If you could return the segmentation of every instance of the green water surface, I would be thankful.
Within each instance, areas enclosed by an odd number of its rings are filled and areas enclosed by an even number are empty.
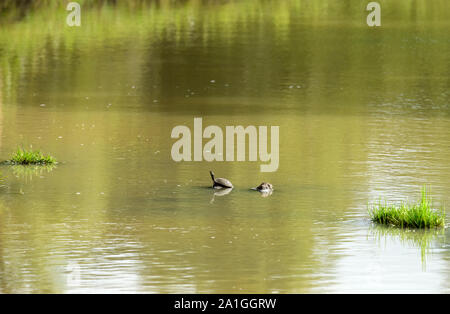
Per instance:
[[[95,292],[201,293],[418,292],[450,292],[449,231],[402,231],[377,227],[368,220],[367,203],[381,199],[395,201],[419,198],[422,185],[427,185],[437,207],[450,203],[450,190],[450,3],[446,1],[382,1],[382,27],[367,27],[365,1],[272,1],[122,1],[115,5],[99,1],[82,1],[81,27],[67,27],[65,6],[49,1],[27,7],[0,7],[0,160],[8,159],[19,145],[49,152],[61,162],[54,168],[0,166],[4,178],[0,188],[0,293],[38,292],[51,293]],[[260,173],[261,162],[174,162],[171,157],[171,129],[178,125],[193,127],[194,117],[202,117],[204,125],[280,126],[279,167],[276,172]],[[235,187],[228,195],[214,195],[209,174],[211,168],[218,176],[230,179]],[[264,181],[272,182],[276,190],[268,198],[248,189]]]

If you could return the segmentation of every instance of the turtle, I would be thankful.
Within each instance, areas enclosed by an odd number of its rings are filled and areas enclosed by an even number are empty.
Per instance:
[[[216,179],[213,172],[211,171],[210,170],[210,174],[213,181],[213,188],[233,188],[233,187],[232,183],[228,180],[223,178],[218,178]]]
[[[265,182],[262,182],[260,185],[255,188],[254,189],[260,192],[269,192],[273,191],[273,185],[269,183]]]

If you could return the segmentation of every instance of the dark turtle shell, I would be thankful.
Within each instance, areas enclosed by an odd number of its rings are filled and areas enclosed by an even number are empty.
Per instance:
[[[232,188],[234,188],[233,187],[232,183],[228,180],[223,178],[216,178],[214,181],[214,187]]]
[[[233,188],[233,187],[232,183],[228,180],[223,178],[218,178],[216,179],[213,172],[211,171],[210,170],[210,174],[213,181],[213,186],[214,188],[218,187],[223,188]]]

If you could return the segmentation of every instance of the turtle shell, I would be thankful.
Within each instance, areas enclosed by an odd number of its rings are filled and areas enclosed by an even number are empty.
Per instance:
[[[229,188],[233,188],[233,187],[232,183],[228,180],[223,178],[216,178],[215,180],[214,187],[218,187]]]

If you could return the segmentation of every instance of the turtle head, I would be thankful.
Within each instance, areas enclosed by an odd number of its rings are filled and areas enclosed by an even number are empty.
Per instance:
[[[272,190],[273,188],[272,184],[265,182],[264,182],[260,184],[256,189],[260,191],[268,190]]]

